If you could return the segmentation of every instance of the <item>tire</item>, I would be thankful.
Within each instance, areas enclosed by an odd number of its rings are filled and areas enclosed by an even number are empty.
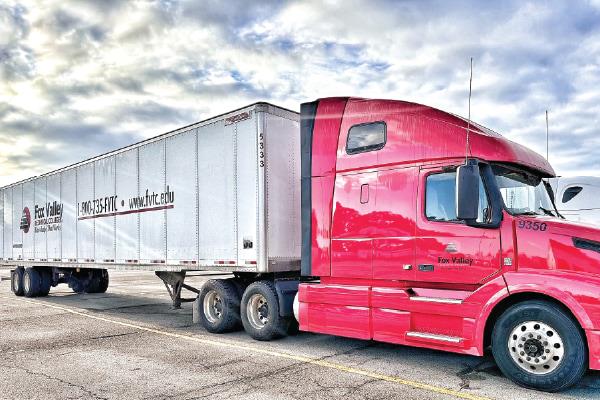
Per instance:
[[[261,341],[267,341],[287,336],[290,320],[279,315],[279,303],[277,294],[273,283],[269,281],[259,281],[253,283],[247,287],[242,298],[241,305],[241,312],[242,322],[245,330],[253,339]]]
[[[70,275],[68,279],[68,286],[72,289],[74,293],[80,294],[85,292],[87,286],[86,282],[90,279],[85,275],[88,271],[82,270],[79,272],[73,271]]]
[[[48,295],[52,284],[52,269],[45,267],[38,267],[37,270],[40,275],[41,281],[40,286],[40,290],[38,294],[39,297],[44,297]]]
[[[40,273],[36,269],[29,267],[25,269],[23,276],[23,292],[24,296],[30,298],[38,296],[40,294],[42,281]]]
[[[23,280],[24,268],[22,267],[17,267],[15,270],[11,271],[11,289],[13,293],[17,296],[23,296]]]
[[[100,271],[99,276],[99,280],[98,291],[95,293],[105,293],[107,290],[109,286],[109,277],[108,270],[104,269]]]
[[[109,283],[108,271],[105,269],[95,269],[90,271],[90,277],[87,285],[84,285],[84,293],[105,293],[108,287]]]
[[[203,285],[199,295],[200,309],[200,318],[201,324],[209,333],[221,333],[230,332],[239,329],[240,325],[240,298],[236,286],[229,280],[209,280]]]
[[[519,385],[527,388],[551,392],[561,391],[577,383],[587,370],[588,354],[584,336],[579,325],[560,306],[541,300],[522,302],[512,306],[501,315],[494,326],[492,340],[492,351],[498,367],[507,377]]]

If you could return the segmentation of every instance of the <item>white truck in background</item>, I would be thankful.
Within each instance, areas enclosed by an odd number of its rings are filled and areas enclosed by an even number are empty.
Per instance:
[[[578,176],[580,177],[560,177],[551,179],[550,183],[555,194],[556,205],[559,211],[566,219],[574,221],[589,223],[600,225],[600,177]]]

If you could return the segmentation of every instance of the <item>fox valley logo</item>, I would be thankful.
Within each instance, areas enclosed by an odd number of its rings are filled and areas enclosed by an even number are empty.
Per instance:
[[[21,219],[20,224],[20,228],[24,233],[28,233],[29,229],[31,225],[31,216],[30,211],[28,207],[25,207],[23,210]]]

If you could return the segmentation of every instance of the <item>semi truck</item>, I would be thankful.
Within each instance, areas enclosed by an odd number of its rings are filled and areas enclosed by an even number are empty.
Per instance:
[[[567,219],[591,224],[600,225],[600,178],[588,176],[574,176],[572,177],[562,177],[554,178],[550,180],[553,190],[556,195],[556,205],[559,212]]]
[[[223,333],[242,328],[257,341],[284,337],[290,329],[482,356],[490,349],[501,371],[519,385],[545,391],[559,391],[576,383],[588,369],[600,370],[600,229],[564,220],[556,209],[548,180],[557,174],[542,156],[470,120],[424,105],[402,101],[338,97],[300,104],[300,114],[266,103],[254,104],[1,189],[2,242],[1,264],[11,266],[12,290],[16,295],[45,296],[52,287],[65,282],[76,292],[100,293],[108,288],[108,269],[152,270],[164,281],[175,307],[194,299],[202,326],[211,333]],[[199,290],[185,284],[186,273],[197,270],[231,272],[230,278],[208,280]],[[195,293],[191,298],[183,298],[182,289]]]

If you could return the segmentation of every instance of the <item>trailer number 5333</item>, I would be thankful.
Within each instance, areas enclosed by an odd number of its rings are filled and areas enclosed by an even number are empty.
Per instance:
[[[520,229],[524,229],[536,231],[546,231],[547,229],[547,224],[545,223],[521,220],[518,222],[518,226]]]
[[[259,150],[259,163],[261,168],[264,167],[265,163],[264,160],[265,156],[264,145],[264,137],[263,133],[260,133],[259,136],[259,144],[258,142]]]

